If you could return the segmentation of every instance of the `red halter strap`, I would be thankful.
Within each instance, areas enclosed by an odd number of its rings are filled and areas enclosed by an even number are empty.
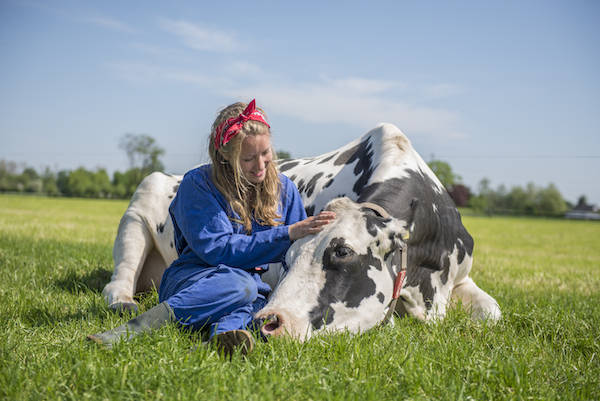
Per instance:
[[[399,298],[401,290],[403,286],[406,274],[407,266],[407,246],[405,242],[402,247],[401,268],[396,277],[394,283],[393,291],[392,295],[392,299],[388,307],[388,310],[381,324],[382,325],[387,324],[390,320],[395,310],[397,302]],[[408,239],[408,237],[405,238]]]

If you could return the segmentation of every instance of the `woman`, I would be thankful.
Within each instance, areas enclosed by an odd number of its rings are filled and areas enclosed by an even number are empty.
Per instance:
[[[179,257],[164,273],[159,291],[160,304],[116,329],[90,336],[92,340],[109,346],[124,337],[128,339],[138,333],[159,327],[170,321],[177,321],[180,326],[196,330],[207,328],[219,347],[229,354],[239,345],[244,353],[252,349],[253,339],[247,328],[251,324],[253,315],[265,305],[271,288],[261,280],[261,274],[268,269],[268,263],[282,262],[292,241],[318,232],[336,216],[331,212],[322,212],[317,216],[307,218],[297,188],[288,178],[278,173],[273,157],[270,128],[263,111],[257,108],[253,99],[249,104],[235,103],[222,110],[213,124],[210,137],[209,150],[212,163],[192,170],[185,174],[177,194],[169,209],[175,230],[175,243]]]

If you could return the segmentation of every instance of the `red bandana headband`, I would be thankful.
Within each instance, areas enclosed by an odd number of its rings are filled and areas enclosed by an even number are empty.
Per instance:
[[[266,124],[270,129],[270,126],[267,122],[265,117],[261,111],[256,109],[255,100],[254,98],[242,113],[237,117],[231,118],[223,122],[216,128],[215,141],[214,145],[216,150],[228,143],[243,127],[244,123],[250,120],[256,121]]]

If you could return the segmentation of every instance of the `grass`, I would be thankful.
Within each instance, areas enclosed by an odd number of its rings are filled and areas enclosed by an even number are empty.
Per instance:
[[[302,344],[282,338],[260,344],[246,360],[237,355],[230,361],[220,357],[212,346],[202,346],[190,353],[199,338],[170,326],[107,351],[85,340],[85,335],[119,325],[126,319],[108,311],[100,294],[112,271],[111,249],[120,216],[128,205],[122,201],[38,198],[0,195],[0,399],[14,400],[29,399],[160,399],[293,400],[470,399],[519,400],[600,399],[600,292],[600,223],[520,218],[466,217],[464,222],[476,241],[475,261],[471,277],[498,300],[504,315],[502,321],[493,325],[472,322],[462,310],[453,310],[444,321],[428,325],[409,319],[396,319],[394,327],[377,328],[360,335],[341,334],[320,336]],[[141,298],[141,310],[147,310],[157,302],[156,292]]]

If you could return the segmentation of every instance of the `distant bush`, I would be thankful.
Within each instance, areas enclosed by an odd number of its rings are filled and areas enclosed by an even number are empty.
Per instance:
[[[509,192],[503,185],[499,186],[497,190],[493,190],[490,186],[489,180],[484,179],[479,183],[479,194],[471,198],[469,205],[474,211],[487,214],[507,214],[541,216],[562,216],[567,211],[568,206],[561,194],[554,184],[550,184],[545,188],[539,187],[532,183],[528,183],[525,188],[514,186]]]

